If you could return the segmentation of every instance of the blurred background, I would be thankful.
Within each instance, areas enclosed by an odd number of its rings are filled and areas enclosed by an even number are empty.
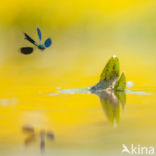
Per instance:
[[[156,2],[153,0],[101,0],[97,1],[87,0],[72,1],[54,0],[20,0],[6,0],[1,2],[0,9],[0,79],[1,83],[0,88],[0,154],[4,156],[14,155],[20,155],[24,150],[26,155],[40,155],[39,141],[31,144],[32,146],[26,151],[23,149],[25,136],[21,130],[24,125],[29,125],[37,129],[37,134],[41,129],[51,130],[54,132],[56,140],[52,143],[48,142],[48,150],[47,155],[54,153],[57,155],[72,155],[76,151],[77,155],[88,154],[93,155],[106,153],[112,155],[117,152],[120,156],[121,144],[127,142],[128,146],[132,143],[146,144],[147,143],[151,144],[155,142],[156,137],[155,133],[156,127],[155,119],[156,100],[155,96],[156,80],[156,13]],[[104,114],[98,97],[94,95],[86,95],[82,94],[68,95],[47,96],[47,95],[60,89],[85,87],[97,83],[101,72],[109,58],[114,55],[119,56],[121,71],[125,71],[127,81],[134,81],[133,89],[149,90],[152,95],[127,95],[127,101],[124,115],[116,129],[112,125]],[[24,46],[33,46],[29,42],[24,39],[23,31],[27,33],[35,40],[38,41],[36,27],[39,26],[42,32],[42,42],[49,36],[53,42],[52,46],[44,51],[41,51],[34,47],[34,52],[30,55],[22,55],[18,50]]]

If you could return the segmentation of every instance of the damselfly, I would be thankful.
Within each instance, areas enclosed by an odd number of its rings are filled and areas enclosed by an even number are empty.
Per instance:
[[[31,38],[27,33],[24,33],[25,37],[25,39],[32,43],[33,44],[41,50],[43,50],[51,46],[52,42],[50,38],[47,38],[44,43],[41,43],[41,38],[42,40],[40,28],[38,27],[37,26],[37,30],[39,41],[39,43],[38,43]],[[24,54],[31,54],[33,51],[33,47],[23,47],[21,48],[20,49],[21,53]]]

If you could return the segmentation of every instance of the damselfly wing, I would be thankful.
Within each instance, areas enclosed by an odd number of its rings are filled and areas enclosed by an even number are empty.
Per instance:
[[[33,52],[33,48],[31,47],[22,47],[21,49],[20,47],[20,52],[23,54],[28,55],[32,53]]]
[[[41,32],[39,27],[37,27],[37,31],[39,39],[39,42],[41,42]]]
[[[44,42],[44,46],[47,48],[51,46],[52,42],[50,38],[49,38]]]

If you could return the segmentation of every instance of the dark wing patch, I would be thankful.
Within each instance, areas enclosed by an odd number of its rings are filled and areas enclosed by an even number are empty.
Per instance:
[[[33,48],[31,47],[22,47],[21,49],[20,47],[20,52],[23,54],[27,55],[32,53],[33,52]]]

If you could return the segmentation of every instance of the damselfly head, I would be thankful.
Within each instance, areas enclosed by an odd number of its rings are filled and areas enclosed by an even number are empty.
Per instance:
[[[37,47],[41,50],[44,50],[45,48],[42,44]]]

